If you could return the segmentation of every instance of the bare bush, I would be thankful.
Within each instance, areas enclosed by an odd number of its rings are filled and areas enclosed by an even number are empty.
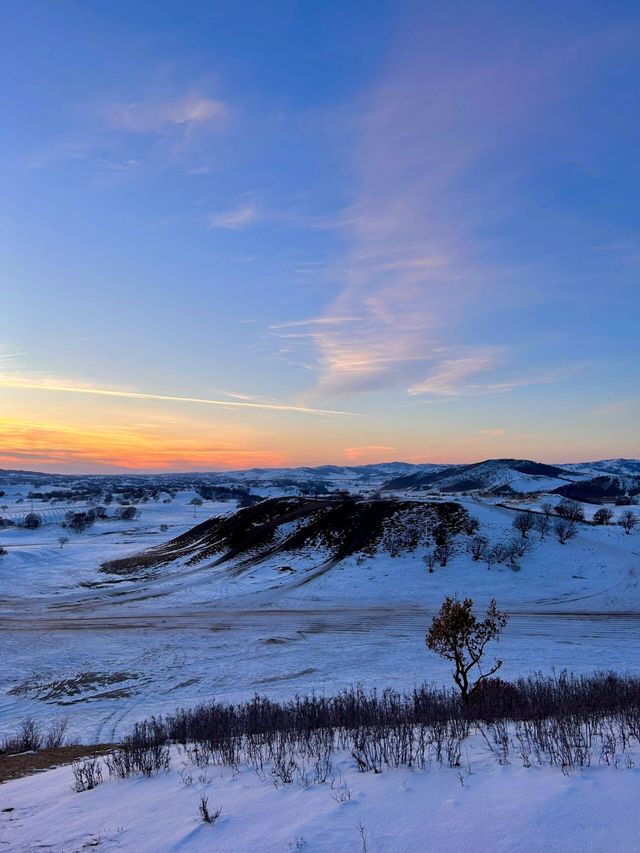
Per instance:
[[[550,528],[550,522],[549,515],[545,513],[535,515],[534,524],[534,528],[539,535],[541,541],[543,541]]]
[[[360,836],[362,848],[362,853],[368,853],[368,834],[365,826],[360,822],[356,825]]]
[[[43,734],[41,728],[33,718],[29,717],[22,720],[17,734],[4,739],[2,745],[2,751],[10,753],[19,753],[39,750],[43,744]]]
[[[351,796],[331,769],[331,757],[337,749],[350,753],[361,772],[379,772],[395,767],[426,769],[433,761],[455,767],[460,764],[466,740],[473,731],[481,733],[501,764],[507,764],[515,752],[525,766],[548,763],[568,772],[598,760],[618,766],[622,755],[632,762],[629,750],[640,741],[640,678],[603,673],[579,677],[564,673],[547,678],[538,674],[509,683],[494,677],[481,679],[465,703],[459,691],[422,686],[409,693],[352,688],[333,696],[297,696],[281,704],[260,696],[236,705],[214,703],[177,711],[165,720],[148,721],[158,741],[170,740],[186,746],[187,755],[196,765],[220,764],[235,768],[242,762],[252,766],[261,779],[271,781],[278,787],[289,779],[303,787],[328,780],[334,800],[346,802]],[[210,775],[202,772],[200,783],[210,784]],[[186,785],[193,782],[190,772],[182,778]]]
[[[438,560],[435,550],[431,549],[424,554],[423,559],[430,573],[433,573],[436,564]]]
[[[68,717],[61,717],[52,722],[44,737],[44,747],[48,749],[54,749],[62,747],[64,743],[69,721]]]
[[[569,520],[565,518],[561,518],[555,524],[554,529],[557,539],[560,544],[565,544],[577,535],[577,526],[574,521]]]
[[[508,544],[508,547],[506,561],[509,567],[513,571],[519,571],[521,567],[518,561],[524,554],[526,550],[526,540],[514,540]]]
[[[634,511],[630,510],[627,510],[620,515],[619,523],[626,534],[630,534],[634,531],[638,524],[638,518]]]
[[[498,542],[493,546],[492,550],[492,554],[494,558],[494,561],[500,564],[504,562],[509,555],[509,547],[506,543]]]
[[[453,555],[455,550],[454,545],[452,540],[447,540],[436,546],[434,553],[436,559],[442,567],[446,566],[449,560]]]
[[[469,516],[463,521],[463,532],[468,536],[472,536],[478,531],[479,527],[479,520],[473,517]]]
[[[214,826],[222,814],[222,809],[218,807],[215,811],[210,811],[208,805],[208,799],[203,793],[200,798],[199,811],[202,821]]]
[[[74,778],[73,790],[77,792],[82,792],[93,789],[103,782],[102,766],[100,760],[96,758],[92,758],[79,762],[72,763],[72,770]]]
[[[609,525],[613,518],[613,511],[608,507],[601,507],[594,513],[593,520],[594,525]]]
[[[482,536],[474,536],[469,543],[468,549],[473,560],[477,562],[483,559],[488,547],[488,540]]]
[[[336,776],[332,777],[329,783],[329,786],[332,792],[331,795],[332,799],[339,803],[349,802],[351,799],[352,793],[341,772]]]
[[[520,513],[512,520],[512,527],[520,534],[523,539],[527,539],[528,533],[534,528],[534,516],[530,513]]]
[[[562,518],[572,522],[580,522],[585,520],[584,512],[581,505],[577,501],[565,498],[555,507],[555,513]]]
[[[119,747],[110,754],[105,762],[108,768],[110,775],[119,778],[126,778],[135,773],[140,773],[148,777],[161,772],[167,772],[170,768],[170,756],[167,733],[161,720],[151,719],[135,725],[131,734],[124,738]]]

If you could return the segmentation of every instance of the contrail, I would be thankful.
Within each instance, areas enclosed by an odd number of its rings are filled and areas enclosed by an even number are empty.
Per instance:
[[[357,416],[358,413],[335,410],[329,410],[289,405],[233,401],[138,392],[110,390],[97,388],[79,387],[61,384],[50,384],[8,379],[1,378],[0,387],[91,395],[111,397],[199,404],[209,405],[232,408],[270,410],[316,415],[326,415]]]

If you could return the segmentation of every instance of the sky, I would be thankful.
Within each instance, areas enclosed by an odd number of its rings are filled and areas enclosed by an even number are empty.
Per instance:
[[[559,462],[640,455],[639,277],[640,273],[640,9],[636,2],[354,2],[260,2],[9,0],[0,6],[0,467],[62,472],[178,471],[390,461],[467,462],[496,456]]]

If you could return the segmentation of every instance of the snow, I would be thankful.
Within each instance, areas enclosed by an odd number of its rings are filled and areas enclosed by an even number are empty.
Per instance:
[[[243,700],[258,692],[281,700],[297,692],[333,693],[352,684],[408,690],[423,682],[450,684],[449,664],[426,652],[423,635],[445,595],[472,596],[480,608],[493,597],[513,615],[496,651],[505,662],[500,675],[509,679],[538,670],[586,673],[604,669],[640,674],[637,639],[640,622],[640,533],[626,536],[619,526],[580,526],[577,537],[563,547],[550,532],[543,543],[534,532],[519,571],[473,561],[462,547],[446,567],[427,572],[420,551],[395,558],[383,553],[362,561],[352,556],[321,574],[316,572],[325,554],[280,554],[239,575],[206,562],[189,566],[178,560],[145,577],[123,578],[99,573],[100,564],[165,542],[211,516],[234,511],[235,502],[189,505],[196,492],[183,488],[171,502],[144,502],[135,521],[103,520],[80,534],[68,533],[54,519],[36,530],[0,529],[0,542],[9,552],[0,562],[0,593],[3,660],[0,670],[0,736],[13,733],[27,714],[47,726],[56,718],[68,716],[70,735],[86,742],[109,741],[127,732],[135,721],[207,700]],[[73,793],[69,766],[0,786],[0,852],[44,848],[59,853],[88,849],[139,851],[363,851],[362,826],[369,853],[415,851],[630,851],[638,849],[640,771],[633,766],[594,766],[568,776],[553,767],[501,766],[477,737],[465,752],[461,769],[435,766],[425,771],[391,770],[378,775],[357,773],[350,755],[338,756],[334,766],[351,792],[350,802],[337,802],[328,784],[273,786],[248,769],[190,768],[193,784],[184,784],[184,755],[174,754],[173,770],[158,777],[109,781],[89,792]],[[507,499],[445,495],[443,500],[459,500],[480,523],[479,532],[493,543],[513,538],[511,523],[518,509],[536,510],[560,497],[537,492]],[[12,512],[30,511],[29,486],[11,483],[1,501]],[[204,825],[197,812],[201,792],[223,813],[215,826]],[[283,494],[271,472],[245,472],[265,494]],[[342,486],[352,474],[326,474]],[[407,494],[407,498],[433,500],[433,495]],[[280,537],[296,529],[293,523],[280,529]],[[34,510],[47,511],[48,505],[34,500]],[[61,549],[57,538],[64,533],[70,540]],[[588,518],[598,507],[583,505]],[[79,505],[60,503],[60,512]]]
[[[252,768],[194,767],[174,751],[171,771],[154,777],[108,781],[89,791],[74,793],[72,770],[67,766],[0,786],[0,849],[16,853],[44,848],[54,853],[69,853],[91,848],[156,853],[187,850],[226,853],[280,853],[297,849],[306,853],[363,853],[413,853],[432,850],[441,853],[545,853],[570,850],[636,852],[640,825],[637,803],[640,792],[640,770],[633,766],[593,766],[568,775],[548,766],[500,765],[477,740],[467,750],[460,768],[435,765],[422,771],[395,769],[378,774],[357,772],[349,755],[337,756],[332,777],[335,783],[277,785],[259,778]],[[210,811],[221,808],[221,817],[211,826],[199,818],[200,795],[207,796]],[[340,803],[334,796],[335,786],[349,792],[351,799]]]
[[[522,558],[520,571],[473,562],[463,549],[446,567],[427,573],[420,552],[393,558],[383,553],[361,562],[353,556],[308,583],[302,583],[322,558],[317,554],[281,555],[235,577],[223,567],[168,565],[155,577],[131,580],[99,574],[100,562],[166,541],[212,514],[232,511],[234,504],[207,503],[195,510],[189,503],[193,493],[184,491],[171,503],[144,503],[135,522],[103,521],[59,547],[60,528],[50,524],[34,531],[11,527],[1,534],[10,552],[0,563],[4,663],[0,670],[0,734],[11,733],[26,714],[45,721],[68,714],[73,735],[106,741],[125,732],[137,718],[210,698],[241,699],[257,691],[278,697],[305,690],[333,692],[353,683],[408,688],[423,681],[448,682],[448,668],[424,650],[424,634],[432,615],[447,594],[470,595],[482,606],[492,597],[514,614],[501,644],[505,678],[549,669],[640,671],[635,643],[640,605],[640,536],[626,536],[619,527],[581,527],[577,538],[562,547],[551,534],[543,543],[532,533],[533,549]],[[460,500],[480,523],[480,531],[492,542],[511,539],[514,510],[478,499]],[[294,571],[279,572],[284,562]]]
[[[103,521],[59,549],[55,525],[33,531],[13,528],[2,532],[10,553],[0,563],[3,605],[2,636],[4,659],[0,672],[0,735],[13,733],[19,720],[30,714],[45,723],[56,716],[69,716],[71,734],[91,741],[110,740],[126,732],[137,719],[212,698],[239,700],[258,692],[281,698],[300,690],[330,693],[355,683],[404,689],[423,682],[449,683],[449,668],[425,650],[424,635],[433,614],[447,594],[471,595],[481,607],[493,596],[513,615],[500,646],[504,678],[551,668],[587,672],[602,668],[640,673],[636,642],[640,610],[640,534],[625,535],[619,527],[581,526],[578,536],[562,547],[551,534],[542,544],[532,532],[533,549],[522,558],[520,571],[473,562],[463,548],[445,567],[428,574],[420,552],[393,558],[384,553],[362,562],[352,556],[309,583],[302,583],[322,558],[317,554],[278,556],[236,577],[223,566],[170,564],[161,568],[156,577],[131,580],[100,574],[97,568],[106,557],[122,556],[164,541],[214,513],[231,512],[235,505],[206,503],[194,512],[189,493],[179,494],[174,502],[143,504],[135,522]],[[462,498],[462,502],[491,542],[510,539],[514,510],[478,499]],[[284,563],[294,571],[278,572]]]

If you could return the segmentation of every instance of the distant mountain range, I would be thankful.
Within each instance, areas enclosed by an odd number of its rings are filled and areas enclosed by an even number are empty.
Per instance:
[[[530,460],[494,459],[468,465],[455,465],[431,472],[415,471],[387,481],[382,488],[388,491],[436,491],[450,493],[480,491],[498,494],[521,493],[556,493],[564,496],[587,501],[631,497],[640,493],[640,463],[636,460],[618,459],[584,463],[575,463],[559,466],[535,462]]]
[[[157,474],[81,475],[46,474],[41,472],[0,470],[0,485],[23,483],[30,486],[48,483],[78,481],[136,481],[155,482],[179,488],[189,488],[204,481],[220,485],[240,485],[264,495],[289,492],[294,493],[327,494],[337,489],[451,493],[483,491],[497,494],[552,493],[587,501],[609,500],[640,495],[640,460],[623,458],[553,465],[525,459],[507,459],[486,460],[471,464],[417,464],[397,462],[351,466],[326,465],[314,467],[282,468],[254,468],[242,471]]]

